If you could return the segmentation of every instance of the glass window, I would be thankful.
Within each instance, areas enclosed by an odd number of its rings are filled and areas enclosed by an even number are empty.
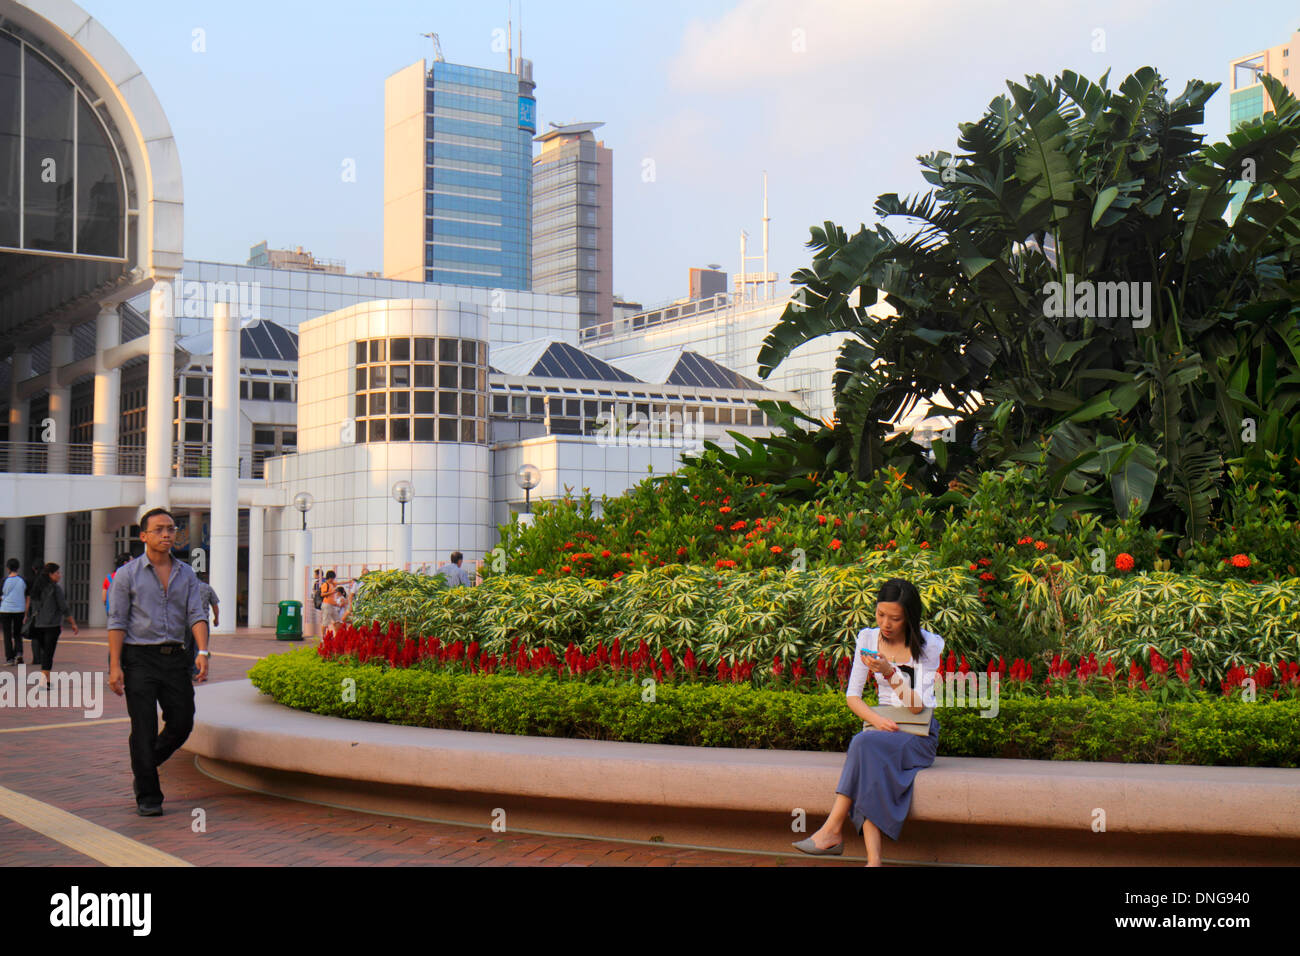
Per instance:
[[[186,396],[203,397],[205,394],[205,379],[196,377],[188,377],[186,380],[186,387],[185,392]]]
[[[357,417],[361,417],[365,415],[368,407],[367,400],[367,396],[364,394],[357,394],[355,401],[355,414]]]
[[[385,344],[384,340],[372,340],[369,344],[369,354],[370,362],[381,362],[385,361]]]
[[[366,363],[367,358],[367,345],[365,341],[356,342],[355,357],[355,361],[358,365]]]
[[[411,345],[409,338],[393,338],[389,340],[390,360],[396,362],[402,362],[409,361]]]
[[[185,403],[185,417],[192,419],[205,419],[204,410],[205,403],[201,400],[187,400]]]
[[[475,368],[467,366],[461,367],[461,388],[468,391],[473,391],[475,387],[477,375]]]
[[[414,441],[431,442],[434,440],[434,418],[416,418],[414,421]]]
[[[565,409],[564,414],[570,417],[580,417],[581,413],[581,401],[574,399],[567,399],[565,402]]]
[[[254,429],[253,436],[253,443],[256,445],[266,445],[275,446],[275,433],[273,429]]]
[[[453,365],[439,365],[439,388],[457,388],[457,367]]]
[[[411,370],[411,366],[407,365],[393,365],[390,367],[391,375],[390,385],[395,388],[405,388],[411,386],[410,374]]]
[[[248,399],[249,395],[248,382],[240,380],[239,395],[241,399]]]
[[[395,391],[390,393],[390,412],[399,415],[410,414],[410,391]]]
[[[439,392],[439,404],[438,411],[440,415],[449,415],[453,416],[457,414],[457,393],[449,391]]]
[[[523,416],[527,414],[526,396],[510,396],[511,407],[510,411],[513,416]]]
[[[355,386],[356,390],[363,390],[367,387],[368,381],[368,373],[366,369],[360,367],[356,369],[355,378]]]
[[[476,417],[477,413],[476,396],[471,393],[462,393],[461,398],[461,415],[468,417]]]
[[[374,419],[370,421],[369,436],[370,442],[381,442],[386,441],[386,419]]]
[[[253,381],[251,384],[251,396],[253,400],[269,400],[270,396],[270,382]]]
[[[434,338],[416,338],[414,342],[414,357],[415,361],[434,361]]]
[[[370,394],[369,401],[369,412],[371,415],[384,414],[386,410],[386,392],[378,392]]]
[[[26,129],[24,174],[25,214],[24,246],[28,248],[73,253],[74,159],[73,127],[76,98],[72,85],[41,56],[28,48],[25,58],[25,113]],[[12,160],[11,175],[16,182],[18,175],[18,162]],[[14,140],[5,152],[17,151],[18,143]],[[15,203],[17,198],[10,189],[8,195]]]
[[[395,442],[400,441],[404,442],[410,440],[410,420],[406,418],[395,418],[390,420],[390,436],[389,440]]]
[[[486,443],[486,423],[482,420],[478,420],[476,426],[477,442],[481,444]]]
[[[192,443],[201,443],[204,439],[203,433],[205,425],[201,422],[190,422],[185,425],[185,441]]]
[[[439,341],[439,362],[455,363],[457,360],[457,344],[458,340],[453,338],[441,338]]]
[[[472,365],[477,365],[477,342],[470,340],[463,340],[461,344],[461,360],[463,364]]]
[[[715,424],[716,413],[714,407],[710,406],[704,406],[702,420],[704,424]]]
[[[540,397],[533,397],[530,399],[531,403],[531,409],[532,415],[540,417],[545,415],[544,399]]]
[[[421,387],[433,387],[435,383],[435,366],[431,365],[416,365],[414,368],[413,385],[418,388]]]
[[[462,420],[461,425],[461,441],[467,443],[471,443],[475,441],[475,422],[471,420]]]
[[[373,389],[386,387],[386,368],[383,366],[375,366],[370,369],[370,387]]]
[[[457,441],[457,420],[453,418],[440,418],[438,421],[438,440],[442,442],[453,442]]]
[[[424,413],[431,414],[434,410],[434,399],[435,393],[431,391],[416,391],[414,398],[414,410],[416,414]]]
[[[729,408],[721,408],[717,410],[718,423],[723,425],[732,424],[732,410]]]
[[[292,401],[291,385],[287,383],[274,383],[273,388],[273,400],[287,402]]]
[[[500,395],[494,395],[492,398],[492,408],[493,414],[508,414],[508,396]]]
[[[296,447],[296,431],[291,430],[287,430],[283,432],[281,440],[281,446],[284,448]]]

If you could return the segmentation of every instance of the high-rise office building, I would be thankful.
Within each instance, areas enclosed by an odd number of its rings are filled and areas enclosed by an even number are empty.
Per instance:
[[[531,289],[532,138],[537,124],[531,61],[517,56],[513,73],[448,63],[439,58],[427,66],[423,59],[388,77],[385,88],[384,276],[388,278],[515,290]]]
[[[593,131],[605,124],[597,122],[560,125],[536,138],[542,150],[533,160],[533,291],[557,294],[576,294],[579,298],[579,329],[611,324],[613,320],[612,215],[612,151],[594,138]]]
[[[1266,73],[1281,81],[1293,95],[1300,95],[1300,75],[1293,76],[1290,71],[1290,50],[1295,49],[1300,57],[1300,31],[1296,31],[1288,42],[1233,60],[1230,69],[1229,110],[1229,131],[1235,130],[1243,124],[1260,118],[1267,112],[1273,111],[1275,107],[1260,78]],[[1229,221],[1234,221],[1242,206],[1251,187],[1251,182],[1243,180],[1232,185],[1230,203],[1227,215]]]
[[[1260,79],[1261,75],[1268,74],[1281,81],[1292,94],[1300,97],[1300,75],[1292,75],[1290,51],[1294,48],[1300,58],[1300,30],[1296,30],[1288,42],[1233,60],[1230,67],[1231,81],[1229,96],[1229,129],[1234,130],[1243,123],[1259,118],[1275,108]]]

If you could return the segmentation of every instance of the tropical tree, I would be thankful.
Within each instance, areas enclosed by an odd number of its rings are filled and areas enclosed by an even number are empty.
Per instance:
[[[839,467],[861,477],[902,459],[912,477],[937,488],[951,479],[1010,460],[1037,461],[1039,440],[1050,440],[1051,494],[1075,510],[1141,516],[1183,530],[1185,544],[1206,534],[1228,462],[1262,465],[1271,451],[1300,479],[1300,265],[1300,104],[1271,76],[1263,80],[1277,110],[1206,147],[1196,129],[1218,84],[1194,80],[1173,100],[1156,70],[1143,67],[1113,90],[1068,71],[1051,80],[1034,75],[993,100],[979,122],[961,124],[957,153],[937,152],[918,158],[933,190],[916,197],[880,196],[874,208],[882,220],[909,219],[916,227],[900,235],[881,222],[850,236],[832,221],[811,230],[812,266],[793,275],[800,288],[759,351],[760,377],[767,377],[797,347],[824,334],[850,332],[835,365],[835,438],[819,440],[842,451]],[[934,463],[918,455],[910,436],[885,437],[921,401],[957,421],[946,437],[933,443]],[[1245,196],[1240,212],[1230,223],[1225,217],[1234,188]],[[868,314],[877,303],[889,306],[890,318]]]

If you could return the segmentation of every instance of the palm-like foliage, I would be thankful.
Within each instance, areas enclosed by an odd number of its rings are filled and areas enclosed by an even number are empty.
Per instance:
[[[1194,81],[1171,100],[1157,71],[1143,67],[1113,90],[1068,71],[1050,81],[1037,75],[992,101],[981,121],[961,125],[957,156],[939,151],[919,159],[933,191],[918,197],[880,196],[875,210],[882,219],[903,218],[917,224],[905,235],[878,224],[850,236],[832,221],[812,230],[813,265],[793,275],[803,288],[766,339],[757,359],[764,378],[798,346],[823,334],[850,332],[835,369],[836,428],[818,439],[840,455],[837,467],[863,477],[885,463],[904,466],[934,487],[965,471],[1038,456],[1036,442],[1050,436],[1054,493],[1076,508],[1128,515],[1132,506],[1196,539],[1206,532],[1228,459],[1262,462],[1272,450],[1300,477],[1300,266],[1300,104],[1269,76],[1264,79],[1277,111],[1206,147],[1195,129],[1217,84]],[[933,467],[905,437],[885,441],[896,421],[933,395],[936,412],[957,418],[956,441],[936,441]],[[1107,314],[1054,314],[1052,282],[1066,289],[1101,283],[1137,283],[1127,309]],[[1224,217],[1234,185],[1251,182],[1242,211],[1231,224]],[[878,320],[866,311],[882,299],[896,315]],[[1134,308],[1146,292],[1147,315]]]

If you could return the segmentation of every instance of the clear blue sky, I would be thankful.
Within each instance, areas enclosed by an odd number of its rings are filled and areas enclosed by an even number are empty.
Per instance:
[[[936,149],[953,149],[958,122],[976,120],[1009,79],[1070,68],[1094,79],[1110,67],[1113,81],[1143,64],[1158,67],[1175,93],[1192,77],[1227,82],[1228,60],[1286,41],[1300,23],[1300,10],[1284,0],[1255,0],[1243,8],[1205,0],[1124,0],[1012,2],[990,0],[656,0],[655,4],[533,0],[523,7],[523,54],[534,61],[540,131],[551,121],[605,121],[599,134],[614,152],[614,291],[649,305],[685,294],[687,267],[715,262],[735,273],[742,227],[758,252],[762,171],[768,170],[772,240],[771,268],[785,275],[809,263],[808,226],[831,219],[852,230],[868,220],[877,194],[923,190],[915,156]],[[432,53],[424,32],[438,32],[447,61],[504,69],[507,57],[492,50],[493,31],[505,28],[508,4],[477,2],[226,0],[79,0],[117,37],[148,77],[169,117],[180,151],[184,179],[186,258],[244,262],[250,246],[265,238],[274,248],[301,245],[321,257],[345,259],[352,272],[382,268],[383,89],[386,76]],[[1227,90],[1210,100],[1205,133],[1220,139],[1226,130]],[[357,182],[343,182],[342,163],[355,159]],[[201,30],[205,52],[194,52],[196,30]]]

